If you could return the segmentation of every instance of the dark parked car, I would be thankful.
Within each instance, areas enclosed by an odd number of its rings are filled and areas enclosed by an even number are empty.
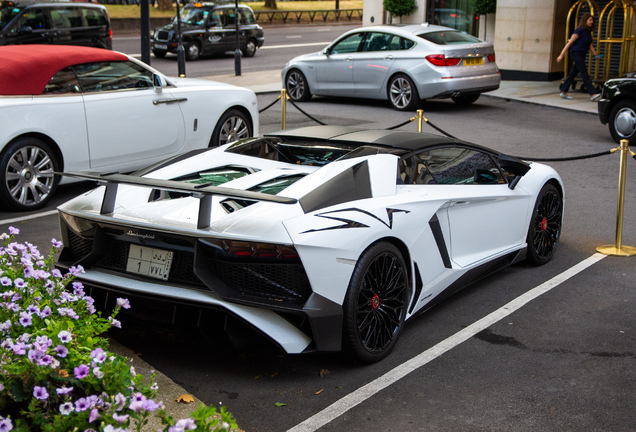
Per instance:
[[[197,60],[201,55],[219,54],[236,49],[236,9],[233,3],[222,4],[212,3],[192,3],[186,5],[181,11],[180,15],[182,38],[186,60]],[[247,6],[240,5],[239,10],[239,39],[240,49],[244,57],[252,57],[264,42],[263,28],[257,24],[252,9]],[[177,23],[176,19],[170,24],[153,30],[151,43],[154,55],[161,58],[168,53],[176,53],[178,45],[177,34]]]
[[[630,145],[636,144],[636,72],[631,72],[623,77],[609,80],[604,83],[601,90],[602,96],[598,103],[598,111],[600,120],[602,124],[608,124],[610,132],[615,141],[618,142],[623,139],[629,140]]]
[[[0,45],[45,44],[76,45],[112,49],[112,30],[106,8],[100,5],[85,3],[39,3],[31,1],[0,1]]]

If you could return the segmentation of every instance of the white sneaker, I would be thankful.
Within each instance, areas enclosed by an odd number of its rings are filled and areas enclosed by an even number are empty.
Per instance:
[[[602,94],[598,93],[591,96],[591,101],[598,101],[596,100],[600,99],[601,95]]]
[[[562,92],[560,93],[560,97],[564,99],[571,100],[574,98],[570,96],[566,93]]]

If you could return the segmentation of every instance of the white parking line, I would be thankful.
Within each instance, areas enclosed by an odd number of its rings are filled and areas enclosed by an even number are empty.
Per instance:
[[[477,334],[516,311],[531,301],[542,295],[606,257],[606,255],[597,253],[544,283],[520,296],[488,315],[420,354],[353,392],[289,430],[288,432],[313,432],[370,398],[385,388],[389,386]]]
[[[0,220],[0,225],[6,225],[18,222],[49,216],[57,214],[59,212],[56,210],[53,210],[45,212],[9,219]]]

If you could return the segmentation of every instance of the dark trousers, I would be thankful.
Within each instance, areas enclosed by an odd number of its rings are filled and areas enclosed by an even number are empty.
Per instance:
[[[588,73],[586,63],[587,52],[570,52],[569,56],[572,60],[573,64],[569,73],[563,84],[559,87],[561,92],[567,93],[572,83],[579,73],[587,90],[590,95],[597,93],[596,88],[592,82]]]

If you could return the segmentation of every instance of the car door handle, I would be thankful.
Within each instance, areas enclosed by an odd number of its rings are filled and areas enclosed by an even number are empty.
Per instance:
[[[187,101],[187,98],[179,98],[177,99],[165,99],[155,100],[153,101],[153,105],[166,104],[183,102]]]
[[[384,59],[391,60],[394,58],[393,55],[388,55],[384,57]]]
[[[453,207],[458,207],[465,206],[469,205],[470,201],[465,201],[461,200],[463,201],[456,201],[452,202],[450,206]]]
[[[346,61],[351,61],[354,59],[351,57],[347,57],[342,60]]]

